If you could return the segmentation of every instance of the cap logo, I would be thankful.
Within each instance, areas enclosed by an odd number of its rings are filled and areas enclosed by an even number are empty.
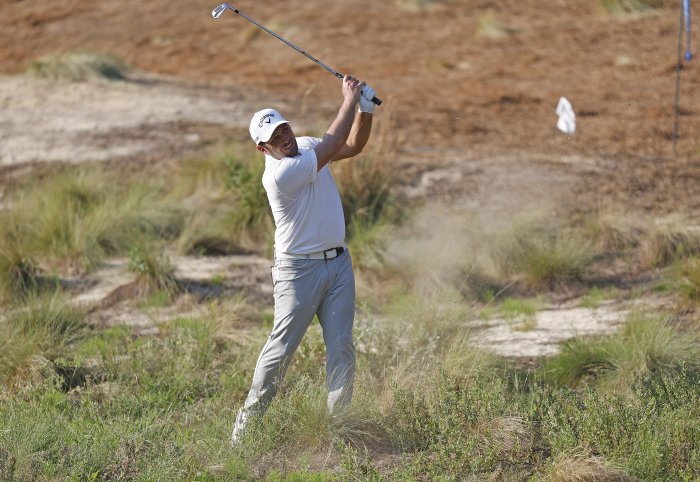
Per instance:
[[[275,113],[269,113],[264,115],[260,118],[260,120],[258,125],[259,129],[263,127],[263,123],[267,123],[270,124],[271,122],[271,118],[275,117]]]

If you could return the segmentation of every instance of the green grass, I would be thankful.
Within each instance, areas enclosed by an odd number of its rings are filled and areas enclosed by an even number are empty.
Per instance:
[[[178,251],[188,254],[223,255],[252,252],[271,256],[274,231],[274,225],[266,194],[262,185],[262,174],[264,170],[264,159],[248,144],[231,143],[225,146],[210,156],[182,162],[170,181],[175,187],[176,196],[185,198],[191,212],[178,242]]]
[[[537,320],[536,315],[538,310],[541,309],[541,301],[537,299],[505,298],[499,305],[499,310],[504,319],[510,323],[513,329],[521,331],[530,331],[537,328]]]
[[[32,297],[27,299],[25,305],[7,312],[4,320],[0,322],[0,381],[5,389],[11,390],[14,386],[25,382],[51,365],[56,360],[64,356],[69,355],[74,344],[86,335],[84,319],[85,314],[82,310],[71,305],[59,295]]]
[[[31,229],[26,223],[21,221],[19,213],[15,212],[0,212],[0,301],[8,301],[20,297],[36,288],[38,284],[38,268],[29,248],[25,243]]]
[[[125,62],[115,55],[102,53],[64,53],[44,57],[34,60],[27,69],[27,73],[31,76],[44,79],[76,82],[96,78],[110,80],[125,80],[129,68]]]
[[[179,234],[183,223],[182,211],[173,201],[159,199],[163,191],[156,185],[149,185],[131,181],[115,183],[112,175],[96,167],[63,168],[51,173],[44,179],[12,194],[6,219],[8,224],[0,233],[3,238],[0,245],[21,246],[21,252],[14,255],[16,259],[31,259],[47,267],[75,272],[91,271],[100,260],[109,255],[126,255],[134,245],[146,239],[174,240]]]
[[[526,318],[534,316],[540,308],[541,304],[538,300],[534,299],[505,298],[499,305],[500,313],[508,320],[515,320],[523,317]]]
[[[587,308],[596,309],[605,301],[614,299],[620,296],[620,291],[615,288],[604,288],[592,287],[581,299],[580,306]]]
[[[653,316],[632,315],[627,321],[619,335],[600,338],[596,341],[582,338],[576,338],[564,343],[562,352],[547,362],[547,373],[559,384],[576,387],[591,383],[606,391],[617,392],[624,392],[651,377],[661,374],[670,376],[679,374],[684,368],[694,372],[700,370],[700,337],[695,333],[679,333],[664,319]]]
[[[129,270],[133,272],[137,275],[137,281],[140,296],[147,297],[159,293],[167,293],[171,299],[179,289],[175,275],[176,268],[170,260],[168,256],[163,253],[162,248],[155,246],[148,246],[142,245],[132,248],[130,253],[129,266]]]
[[[238,153],[231,151],[224,154],[224,163],[227,169],[225,180],[228,189],[234,193],[236,201],[236,209],[230,213],[229,221],[232,229],[236,231],[243,242],[253,246],[263,243],[270,244],[274,229],[272,217],[268,201],[262,182],[262,175],[264,171],[264,162],[260,155],[251,148],[248,155]]]
[[[168,177],[170,188],[133,183],[127,178],[117,184],[103,171],[84,169],[51,172],[33,186],[10,193],[0,229],[0,278],[7,293],[26,292],[0,314],[0,480],[529,480],[692,480],[700,478],[700,338],[691,322],[682,330],[671,319],[644,313],[632,316],[619,333],[604,337],[571,340],[539,370],[526,368],[471,346],[471,323],[484,308],[514,321],[530,320],[539,308],[539,297],[517,297],[503,289],[513,283],[545,292],[582,283],[596,250],[640,250],[642,245],[611,229],[597,238],[571,228],[532,228],[483,243],[501,260],[502,272],[484,269],[477,297],[439,278],[434,285],[405,279],[389,298],[370,306],[360,300],[354,332],[359,362],[352,409],[333,418],[326,413],[323,335],[317,322],[310,328],[268,413],[253,422],[249,436],[235,450],[227,444],[236,412],[246,396],[258,354],[270,331],[271,315],[236,298],[214,300],[197,306],[199,314],[156,322],[157,334],[137,336],[127,327],[87,327],[85,313],[56,296],[41,299],[32,294],[45,280],[46,268],[86,270],[108,255],[129,256],[133,270],[150,286],[141,308],[164,306],[172,300],[173,270],[164,253],[177,246],[206,250],[205,238],[219,236],[232,246],[268,242],[258,174],[259,165],[242,160],[235,146],[219,158],[207,158]],[[393,214],[392,176],[381,179],[377,166],[358,164],[356,173],[337,174],[349,201],[351,242],[376,252],[378,266]],[[680,268],[667,284],[682,293],[677,280],[692,280],[697,264],[686,249],[665,249]],[[581,303],[591,307],[620,294],[615,290],[591,289]],[[390,284],[380,270],[374,282]],[[222,223],[204,233],[215,219]],[[360,181],[370,177],[372,190]]]
[[[700,420],[698,372],[693,370],[686,334],[658,328],[642,317],[618,337],[610,336],[609,346],[639,338],[636,345],[677,348],[664,350],[685,353],[682,363],[672,367],[662,348],[653,352],[662,369],[639,370],[619,378],[630,388],[620,394],[594,382],[578,390],[552,383],[538,372],[517,370],[502,359],[470,348],[460,317],[442,307],[422,323],[419,336],[402,334],[408,326],[390,329],[410,313],[417,320],[429,314],[427,300],[401,300],[389,315],[358,326],[358,371],[355,401],[350,411],[331,418],[325,408],[322,340],[317,326],[306,338],[279,394],[264,417],[255,419],[243,444],[232,450],[227,443],[235,412],[247,392],[258,351],[267,336],[267,329],[251,327],[241,332],[242,305],[211,304],[211,311],[195,318],[180,318],[160,325],[160,334],[135,338],[127,327],[113,328],[75,337],[52,365],[88,374],[65,386],[65,369],[41,370],[11,396],[0,397],[0,468],[20,480],[88,479],[249,480],[434,480],[500,477],[511,479],[561,480],[563,474],[581,477],[615,476],[651,480],[686,480],[700,476]],[[425,370],[424,378],[403,376],[400,368],[407,354],[413,354],[412,370]],[[433,349],[414,352],[427,339],[434,339]],[[369,342],[374,335],[382,352],[372,350]],[[638,366],[644,357],[630,357]]]
[[[560,288],[581,281],[585,270],[593,260],[595,250],[576,233],[568,230],[543,229],[534,227],[526,230],[517,230],[511,242],[507,242],[501,253],[500,263],[502,271],[518,277],[527,288],[539,290]]]

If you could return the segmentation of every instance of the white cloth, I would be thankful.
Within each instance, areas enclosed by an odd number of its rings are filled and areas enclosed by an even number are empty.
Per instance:
[[[317,160],[314,147],[320,143],[321,139],[310,137],[297,137],[297,141],[299,152],[298,156],[277,160],[270,156],[265,156],[265,169],[262,181],[267,194],[275,223],[275,251],[294,254],[307,254],[337,247],[344,246],[345,224],[340,197],[328,164],[317,173]]]
[[[565,97],[561,97],[556,109],[556,113],[559,117],[557,124],[557,128],[563,132],[570,135],[574,133],[576,129],[576,117],[570,102]]]

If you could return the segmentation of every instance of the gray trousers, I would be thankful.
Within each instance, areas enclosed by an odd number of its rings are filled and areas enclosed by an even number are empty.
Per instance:
[[[252,385],[244,405],[244,411],[250,414],[260,414],[266,409],[276,392],[278,382],[283,378],[292,357],[316,314],[321,324],[326,351],[326,374],[328,393],[328,408],[330,412],[348,405],[352,396],[355,367],[355,351],[352,336],[355,308],[355,283],[350,254],[346,251],[336,258],[327,260],[305,259],[277,259],[272,270],[274,293],[274,327],[259,356],[255,369]]]

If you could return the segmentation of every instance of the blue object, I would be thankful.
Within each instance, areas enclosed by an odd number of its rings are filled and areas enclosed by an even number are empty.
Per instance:
[[[691,50],[691,11],[690,0],[683,0],[683,9],[685,22],[686,34],[686,45],[685,60],[690,61],[692,57]]]

